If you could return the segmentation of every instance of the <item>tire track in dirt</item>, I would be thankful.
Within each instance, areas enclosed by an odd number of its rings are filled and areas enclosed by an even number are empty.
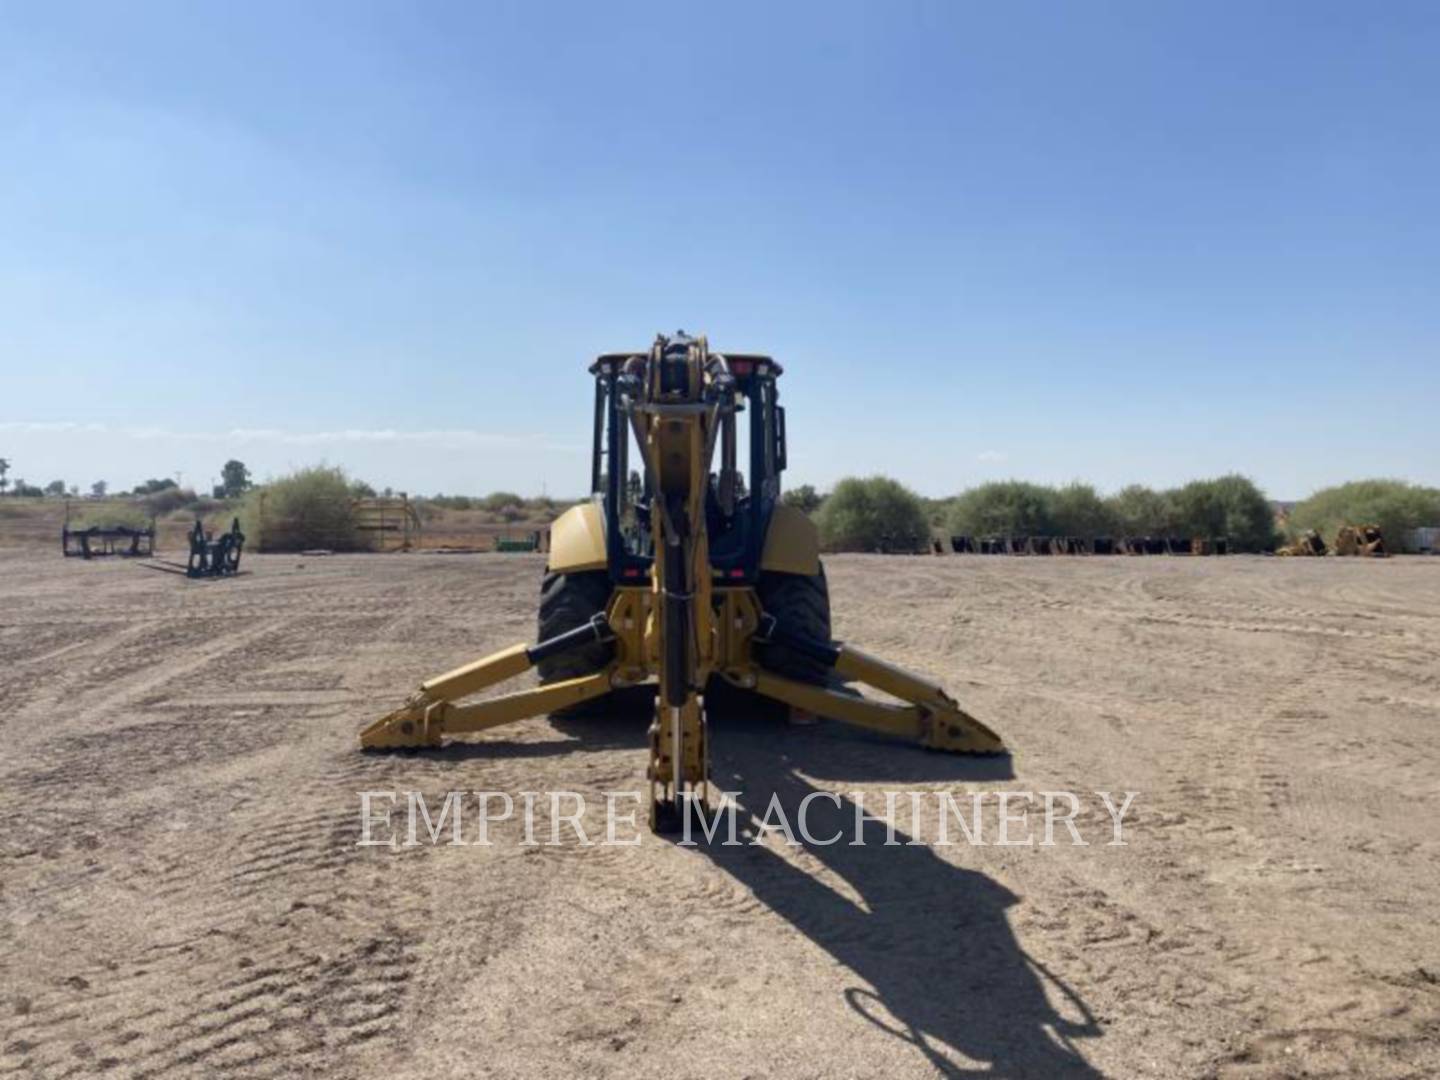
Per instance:
[[[576,789],[595,802],[604,790],[643,789],[643,723],[526,722],[438,754],[367,757],[354,750],[358,727],[400,701],[417,680],[532,634],[538,560],[397,558],[257,561],[255,575],[218,589],[108,575],[37,574],[5,616],[9,633],[91,609],[130,638],[98,668],[114,687],[85,681],[85,645],[61,656],[77,708],[31,710],[0,766],[0,1012],[0,1074],[7,1076],[445,1075],[463,1071],[605,1075],[742,1067],[902,1075],[927,1071],[925,1055],[847,1008],[846,988],[875,990],[878,1014],[905,1021],[904,973],[933,978],[907,1005],[964,1037],[970,1009],[995,1017],[997,1033],[955,1047],[992,1050],[994,1072],[1024,1073],[1006,1044],[1039,1034],[985,1008],[1007,936],[949,886],[994,881],[1020,898],[1003,913],[1018,946],[1075,991],[1074,1002],[1038,973],[1057,1012],[1083,1023],[1077,1000],[1104,1018],[1103,1036],[1076,1043],[1103,1073],[1161,1076],[1296,1071],[1372,1074],[1382,1052],[1421,1074],[1435,995],[1417,974],[1435,942],[1414,908],[1440,869],[1419,830],[1435,802],[1424,618],[1369,607],[1361,581],[1384,581],[1379,604],[1417,608],[1389,578],[1424,587],[1402,561],[1362,578],[1355,566],[1291,573],[1277,562],[837,559],[831,565],[838,628],[860,645],[938,676],[1021,749],[1009,787],[1143,787],[1124,849],[1049,853],[967,848],[927,902],[876,872],[850,880],[844,862],[759,851],[734,868],[646,837],[639,848],[521,847],[513,822],[496,828],[494,847],[359,849],[358,790],[423,791],[433,808],[446,791]],[[766,735],[715,726],[717,768],[747,744],[763,759],[741,787],[788,768],[838,791],[985,787],[946,759],[824,727]],[[187,670],[172,682],[133,663],[169,624],[263,633],[217,658],[194,653],[198,638],[167,647]],[[1357,635],[1291,633],[1291,626],[1335,618]],[[744,1054],[757,1041],[794,1056],[765,1064]],[[1378,814],[1373,830],[1346,824],[1352,807]],[[1091,806],[1080,820],[1087,837],[1109,821]],[[1404,784],[1400,797],[1376,802],[1387,779]],[[877,595],[905,601],[878,611]]]

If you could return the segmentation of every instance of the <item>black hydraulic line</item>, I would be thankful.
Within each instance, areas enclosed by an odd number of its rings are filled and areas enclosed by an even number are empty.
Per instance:
[[[692,601],[688,583],[687,564],[692,548],[682,498],[673,494],[667,500],[666,527],[675,527],[676,535],[665,539],[664,597],[664,638],[662,650],[663,682],[666,693],[666,706],[682,707],[687,700],[692,680],[690,669],[690,612]]]
[[[718,494],[722,513],[727,520],[734,515],[736,486],[736,462],[737,446],[735,413],[733,408],[724,413],[721,420],[722,430],[720,481]]]
[[[526,648],[526,656],[532,664],[537,664],[543,660],[582,648],[596,642],[610,642],[615,636],[604,614],[597,614],[588,623]]]
[[[590,490],[593,495],[600,492],[600,478],[603,472],[602,459],[606,396],[607,392],[607,377],[602,374],[596,377],[592,453],[592,477]]]
[[[606,447],[607,490],[605,494],[605,527],[608,549],[608,560],[612,573],[616,573],[623,551],[623,542],[620,530],[620,495],[624,480],[617,475],[620,465],[620,439],[628,436],[620,429],[620,412],[619,405],[620,389],[616,376],[612,373],[608,378],[606,429],[608,440]]]
[[[838,662],[842,648],[837,642],[823,642],[792,632],[770,614],[762,615],[760,626],[752,639],[757,643],[781,645],[833,668]]]
[[[765,466],[766,458],[764,442],[766,433],[765,414],[767,407],[765,392],[766,379],[757,377],[751,380],[752,389],[751,393],[749,487],[751,525],[750,536],[755,547],[757,564],[765,518],[764,493],[767,475]]]

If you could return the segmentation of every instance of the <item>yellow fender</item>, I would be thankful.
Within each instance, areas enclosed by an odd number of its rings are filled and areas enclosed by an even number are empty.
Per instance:
[[[547,567],[550,572],[565,573],[604,569],[608,563],[606,542],[600,505],[595,502],[587,502],[566,510],[555,520],[550,530],[550,549]]]
[[[810,517],[797,508],[779,502],[773,509],[762,552],[761,569],[808,576],[814,576],[820,572],[820,559],[818,530]]]

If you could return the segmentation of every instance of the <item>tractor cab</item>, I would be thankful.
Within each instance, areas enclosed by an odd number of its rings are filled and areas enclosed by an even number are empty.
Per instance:
[[[705,487],[705,517],[710,561],[715,581],[738,584],[756,580],[768,526],[780,493],[780,474],[786,466],[784,409],[777,404],[776,380],[783,370],[771,357],[753,354],[710,354],[711,365],[702,386],[690,386],[686,355],[692,341],[682,334],[661,343],[658,369],[647,372],[645,355],[630,353],[601,355],[589,369],[596,379],[592,447],[591,492],[601,509],[610,576],[617,583],[646,578],[655,554],[651,514],[662,512],[657,493],[660,482],[647,468],[627,389],[643,376],[659,379],[659,399],[674,398],[674,408],[714,409],[717,420],[711,442],[698,457]]]

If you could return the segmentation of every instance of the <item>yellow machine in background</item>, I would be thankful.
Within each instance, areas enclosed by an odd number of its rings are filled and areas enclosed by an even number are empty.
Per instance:
[[[1338,529],[1333,547],[1328,547],[1319,532],[1313,529],[1307,530],[1293,541],[1277,549],[1276,554],[1280,556],[1310,556],[1317,557],[1329,555],[1371,557],[1386,557],[1387,551],[1382,531],[1377,525],[1345,525]]]
[[[786,456],[784,409],[777,404],[776,381],[783,369],[769,356],[711,353],[704,338],[659,337],[648,353],[602,354],[590,369],[596,380],[590,502],[570,509],[554,523],[540,607],[539,644],[515,646],[425,682],[405,705],[364,729],[360,743],[370,749],[438,746],[446,736],[482,731],[531,716],[567,709],[621,688],[657,684],[656,712],[650,731],[651,828],[663,832],[678,829],[685,811],[708,801],[709,743],[704,693],[717,680],[819,715],[948,751],[990,753],[1004,750],[998,735],[964,711],[938,685],[831,639],[828,594],[813,523],[778,498]],[[539,667],[542,686],[465,705],[461,700],[534,667]],[[904,703],[880,703],[845,688],[846,682],[867,683]]]
[[[1283,557],[1316,557],[1325,556],[1329,551],[1323,539],[1317,531],[1312,529],[1306,531],[1290,543],[1277,548],[1275,555]]]
[[[1376,524],[1354,526],[1346,525],[1338,530],[1334,546],[1334,554],[1341,556],[1384,557],[1387,551],[1382,531]]]

